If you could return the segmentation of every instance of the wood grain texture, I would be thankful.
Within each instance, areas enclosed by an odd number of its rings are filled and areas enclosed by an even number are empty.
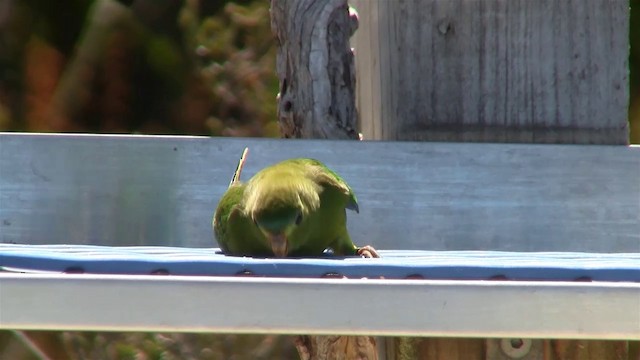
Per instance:
[[[357,139],[357,113],[355,105],[355,73],[353,56],[349,43],[349,39],[357,27],[357,18],[350,15],[347,0],[272,0],[271,5],[272,30],[277,40],[277,72],[280,82],[280,92],[278,98],[278,118],[282,136],[288,138],[312,138]]]
[[[356,50],[357,96],[361,127],[365,139],[409,140],[624,144],[628,142],[627,108],[628,104],[628,2],[605,0],[539,0],[478,0],[353,0],[362,24],[352,40]]]
[[[546,343],[546,351],[545,353],[546,359],[555,360],[638,360],[629,351],[629,342],[623,341],[597,341],[575,340],[548,340]]]
[[[637,360],[637,355],[629,351],[630,343],[626,341],[601,341],[567,340],[489,339],[473,339],[423,338],[388,338],[386,342],[387,348],[387,355],[386,360],[507,360],[517,359],[524,360]],[[510,348],[508,344],[520,345],[525,344],[522,348]],[[637,346],[637,341],[630,344]]]
[[[400,337],[398,338],[388,338],[386,342],[387,348],[387,360],[473,360],[485,360],[485,345],[484,340],[480,339],[463,339],[441,338],[412,338]]]
[[[378,355],[375,337],[367,336],[297,336],[295,340],[296,344],[301,360],[378,360]]]

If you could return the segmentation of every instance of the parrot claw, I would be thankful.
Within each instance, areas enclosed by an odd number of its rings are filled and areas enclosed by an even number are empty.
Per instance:
[[[378,253],[372,246],[368,245],[364,246],[357,249],[357,255],[358,255],[365,258],[379,258],[381,257]]]

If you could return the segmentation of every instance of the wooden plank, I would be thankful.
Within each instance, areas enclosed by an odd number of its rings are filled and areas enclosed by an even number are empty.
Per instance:
[[[598,341],[576,340],[552,340],[545,342],[546,348],[545,354],[546,358],[553,360],[615,360],[624,359],[635,360],[638,358],[633,356],[629,351],[629,342],[621,341]]]
[[[246,139],[188,137],[0,134],[0,241],[37,244],[153,245],[210,247],[214,244],[210,220],[218,200],[225,190],[242,149],[248,145],[251,150],[244,173],[247,177],[266,165],[285,158],[301,156],[315,157],[331,166],[351,184],[360,202],[360,214],[349,214],[349,228],[356,243],[370,243],[382,249],[627,252],[640,252],[640,183],[636,180],[640,165],[640,147],[554,145],[354,142],[350,141]]]
[[[369,119],[380,118],[379,112],[380,110],[378,106],[369,106],[372,104],[380,104],[380,84],[381,78],[379,75],[381,69],[379,61],[374,61],[377,57],[368,56],[371,54],[378,54],[379,50],[378,46],[380,42],[378,40],[378,3],[371,1],[361,1],[357,3],[357,9],[359,24],[358,28],[351,40],[354,45],[356,40],[360,45],[360,52],[355,52],[355,58],[357,62],[356,71],[356,95],[355,100],[358,113],[358,122],[359,128],[362,133],[367,135],[366,139],[381,139],[376,135],[381,133],[380,122],[369,121]],[[367,77],[362,74],[369,74]],[[362,56],[358,56],[361,51]],[[362,120],[367,118],[367,122]],[[350,1],[351,5],[355,2]]]
[[[354,35],[353,43],[356,50],[356,69],[359,101],[362,129],[366,139],[409,140],[627,144],[628,140],[627,110],[628,104],[628,2],[605,0],[542,0],[538,1],[520,0],[403,0],[353,0],[363,25]]]
[[[625,341],[550,340],[522,339],[471,339],[461,338],[457,339],[439,338],[389,338],[387,342],[387,360],[474,360],[509,360],[513,359],[530,360],[637,360],[636,356],[629,351],[629,343]]]
[[[482,360],[486,359],[484,355],[484,340],[480,339],[460,339],[438,338],[389,338],[386,343],[387,347],[387,360],[469,360]]]

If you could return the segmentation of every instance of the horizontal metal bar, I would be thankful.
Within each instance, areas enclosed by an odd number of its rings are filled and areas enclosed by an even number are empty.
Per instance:
[[[589,279],[595,281],[627,281],[640,282],[640,253],[591,253],[535,252],[463,251],[390,250],[380,250],[381,259],[366,259],[358,257],[337,257],[329,256],[310,258],[261,258],[225,256],[216,248],[152,247],[118,247],[87,245],[36,245],[0,244],[0,269],[21,272],[36,272],[40,271],[103,274],[131,274],[145,275],[161,273],[175,275],[233,276],[239,273],[275,277],[324,277],[327,273],[344,275],[349,278],[421,278],[435,280],[483,280],[492,279],[566,281]]]
[[[362,334],[388,336],[493,337],[608,339],[640,339],[640,283],[608,283],[413,280],[246,278],[238,277],[205,277],[130,275],[0,274],[0,329],[207,332],[238,333],[329,334]]]

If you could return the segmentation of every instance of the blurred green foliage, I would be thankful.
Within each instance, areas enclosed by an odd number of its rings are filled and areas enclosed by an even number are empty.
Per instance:
[[[295,359],[297,355],[295,349],[291,346],[289,337],[274,336],[187,334],[137,333],[99,333],[87,332],[85,333],[65,333],[64,340],[67,347],[71,348],[69,360],[100,359],[112,359],[133,360],[146,359],[169,360],[260,359]]]
[[[275,100],[279,84],[275,72],[275,44],[271,35],[268,1],[137,0],[133,1],[97,0],[78,0],[59,2],[44,0],[6,0],[0,11],[0,131],[31,131],[176,134],[243,136],[278,136]]]
[[[89,359],[96,360],[116,359],[121,360],[203,360],[232,359],[236,360],[267,359],[294,359],[298,357],[290,336],[239,335],[227,334],[223,335],[174,333],[175,334],[159,333],[71,332],[32,331],[24,332],[0,331],[0,359],[23,360],[39,359],[38,350],[50,359],[81,360]]]
[[[217,110],[206,122],[211,133],[225,135],[243,135],[227,127],[229,122],[254,127],[249,133],[279,136],[276,120],[276,95],[278,91],[278,80],[275,74],[275,44],[271,35],[268,1],[255,1],[243,6],[232,2],[227,3],[223,10],[223,15],[204,19],[196,31],[195,38],[197,44],[196,51],[200,73],[206,83],[211,85],[211,91],[213,95],[213,107]]]

